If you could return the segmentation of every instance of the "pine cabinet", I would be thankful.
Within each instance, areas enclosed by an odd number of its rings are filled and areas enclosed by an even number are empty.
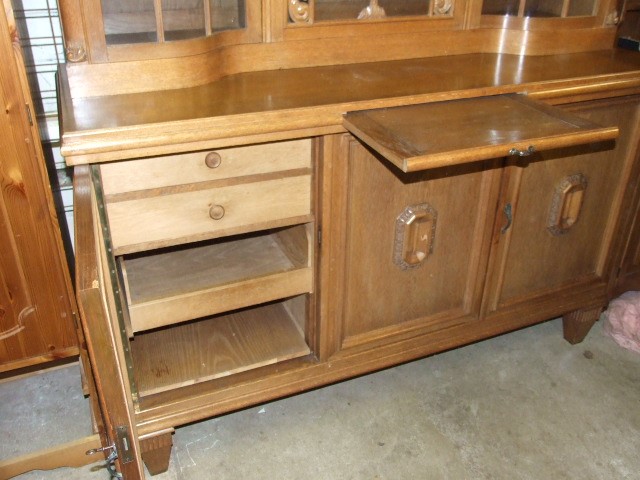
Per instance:
[[[39,135],[36,128],[30,122],[30,111],[34,112],[24,72],[24,65],[17,42],[9,30],[10,25],[3,13],[0,17],[0,50],[4,59],[0,74],[0,96],[3,108],[0,118],[0,144],[3,154],[0,164],[0,373],[79,355],[77,331],[74,319],[75,309],[67,265],[43,154],[38,143]]]

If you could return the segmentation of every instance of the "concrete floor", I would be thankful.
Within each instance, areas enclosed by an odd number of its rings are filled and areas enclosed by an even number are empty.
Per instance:
[[[640,356],[622,349],[602,334],[600,321],[582,344],[573,347],[563,340],[561,322],[556,320],[497,338],[342,383],[178,429],[175,435],[170,470],[154,479],[244,479],[341,479],[492,479],[496,480],[535,479],[640,479]],[[86,435],[89,423],[86,402],[78,396],[77,369],[67,369],[0,386],[0,458],[31,449],[35,437],[48,443],[56,433]],[[61,469],[49,472],[32,472],[16,478],[25,479],[107,479],[109,474],[93,465],[81,470]],[[64,375],[64,388],[55,387]],[[26,407],[33,400],[38,406]]]

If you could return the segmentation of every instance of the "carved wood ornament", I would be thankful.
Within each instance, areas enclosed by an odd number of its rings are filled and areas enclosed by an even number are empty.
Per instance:
[[[290,18],[294,23],[311,23],[311,18],[312,6],[309,1],[297,0],[289,0],[288,5],[288,10]]]
[[[573,225],[578,221],[584,198],[585,191],[588,183],[586,178],[583,174],[579,173],[567,177],[557,186],[552,201],[548,223],[548,229],[550,233],[556,236],[562,235],[568,232]]]
[[[433,11],[434,15],[448,15],[452,13],[453,0],[434,0]]]
[[[386,13],[383,7],[379,6],[378,0],[370,0],[369,5],[362,10],[359,14],[357,18],[358,20],[369,19],[384,18],[386,17]]]
[[[394,263],[403,270],[411,269],[420,267],[432,252],[437,220],[437,212],[430,204],[425,203],[421,204],[409,206],[397,217],[396,222],[394,247],[393,258]]]

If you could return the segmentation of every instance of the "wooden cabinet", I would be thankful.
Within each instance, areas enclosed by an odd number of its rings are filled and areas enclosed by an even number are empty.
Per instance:
[[[510,145],[502,145],[505,131],[543,133],[530,108],[538,105],[526,104],[526,117],[504,116],[505,108],[500,105],[494,118],[489,103],[501,104],[499,98],[471,100],[346,115],[346,126],[382,154],[374,153],[349,136],[330,140],[341,145],[337,155],[346,187],[330,201],[344,204],[332,208],[344,212],[343,241],[335,251],[335,262],[345,267],[333,300],[343,320],[334,345],[335,350],[397,338],[407,334],[447,328],[467,321],[499,322],[508,316],[539,317],[568,314],[583,307],[592,307],[592,323],[606,301],[606,286],[611,269],[611,244],[619,217],[617,212],[635,156],[634,143],[638,136],[640,105],[636,97],[580,103],[553,109],[540,106],[541,118],[554,113],[563,118],[564,127],[572,122],[564,111],[605,127],[618,126],[621,134],[617,140],[543,150],[541,140],[506,137],[532,148],[502,159],[472,162],[471,154],[484,159],[483,137],[498,151],[508,152]],[[478,146],[469,154],[465,146],[471,140]],[[417,173],[402,173],[420,168],[427,169]],[[557,129],[555,139],[560,145],[562,140]],[[376,225],[375,236],[366,226]],[[474,115],[482,116],[484,121],[474,121]],[[440,124],[447,125],[447,132],[441,132]],[[455,117],[458,106],[465,112]],[[568,340],[578,341],[577,332]]]
[[[627,209],[637,208],[638,96],[640,92],[640,56],[612,50],[617,1],[505,2],[474,0],[398,2],[370,1],[124,2],[91,0],[60,0],[69,63],[60,75],[63,128],[61,150],[76,171],[78,298],[106,418],[107,435],[122,455],[118,466],[128,479],[142,477],[141,456],[154,472],[167,467],[174,427],[435,353],[563,315],[567,340],[580,341],[607,302],[633,219]],[[623,263],[631,271],[639,256],[630,243]]]
[[[312,141],[307,139],[294,141],[187,154],[197,158],[192,170],[181,168],[185,155],[93,167],[99,207],[106,211],[100,223],[109,228],[105,239],[119,277],[112,280],[121,284],[123,309],[121,319],[131,340],[124,340],[130,350],[136,397],[212,379],[309,354],[308,334],[311,315],[307,310],[308,296],[314,289],[314,229],[311,198],[312,160]],[[135,173],[143,162],[169,162],[158,170],[155,164],[143,176]],[[178,171],[182,174],[167,176],[166,171]],[[166,359],[167,351],[173,352],[170,364]],[[124,176],[126,187],[118,179],[118,175]]]
[[[339,103],[350,84],[318,94],[328,106],[308,108],[306,97],[288,96],[279,88],[298,84],[300,72],[270,72],[254,77],[270,101],[280,98],[289,108],[274,131],[255,121],[270,110],[247,117],[244,104],[237,114],[212,114],[219,106],[207,106],[205,123],[225,119],[232,139],[213,140],[211,148],[190,150],[179,142],[166,148],[149,145],[154,135],[136,143],[141,131],[160,135],[166,127],[152,121],[126,124],[113,131],[97,128],[105,98],[80,98],[68,112],[66,126],[75,125],[66,145],[72,163],[97,162],[76,167],[78,291],[94,369],[104,405],[119,405],[105,414],[108,437],[129,447],[120,469],[132,478],[139,478],[141,457],[154,473],[167,467],[173,428],[183,424],[448,349],[562,315],[568,341],[581,341],[604,307],[618,255],[616,249],[628,221],[622,211],[638,171],[639,104],[634,72],[616,74],[617,62],[610,77],[621,89],[601,88],[599,76],[585,86],[563,82],[559,67],[544,70],[547,79],[536,95],[514,95],[507,84],[487,87],[491,95],[477,95],[476,78],[458,75],[456,63],[446,73],[462,90],[444,95],[433,82],[419,83],[409,106],[398,100],[380,108],[380,99],[388,89],[384,65],[352,67],[350,78],[385,78],[359,103]],[[238,76],[199,90],[203,97],[244,89],[252,77]],[[156,93],[116,96],[108,104],[147,103]],[[314,118],[319,110],[325,114],[323,127],[292,128]],[[327,78],[343,67],[322,67],[306,74]],[[111,135],[123,141],[124,149],[112,150],[101,140]],[[514,78],[540,71],[537,57],[529,67],[513,72]],[[487,57],[464,58],[469,70],[481,69]],[[246,120],[257,126],[241,143],[233,132],[247,130]],[[426,63],[441,72],[445,64],[434,58]],[[495,57],[494,71],[510,57]],[[191,122],[185,122],[185,138],[191,138]],[[205,137],[195,137],[194,146],[209,142]],[[393,63],[402,71],[416,64]],[[547,104],[530,98],[547,96]],[[113,350],[97,348],[107,342]]]
[[[3,11],[0,17],[0,50],[4,59],[0,76],[0,92],[3,108],[0,118],[0,144],[3,154],[0,164],[0,372],[26,367],[79,354],[74,314],[75,310],[67,266],[54,206],[37,130],[29,121],[33,109],[24,72],[24,66],[17,41],[12,43],[16,33],[8,31],[8,23]]]

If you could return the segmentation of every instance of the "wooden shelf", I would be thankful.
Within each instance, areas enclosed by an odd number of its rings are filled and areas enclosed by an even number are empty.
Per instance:
[[[307,225],[299,225],[278,231],[232,238],[193,247],[168,250],[159,253],[125,257],[121,264],[129,308],[132,333],[159,327],[309,292],[313,286],[312,272],[308,260]]]
[[[283,301],[254,308],[239,311],[177,326],[144,333],[137,335],[131,342],[132,361],[139,395],[144,396],[222,377],[310,354],[310,350],[298,325]]]

